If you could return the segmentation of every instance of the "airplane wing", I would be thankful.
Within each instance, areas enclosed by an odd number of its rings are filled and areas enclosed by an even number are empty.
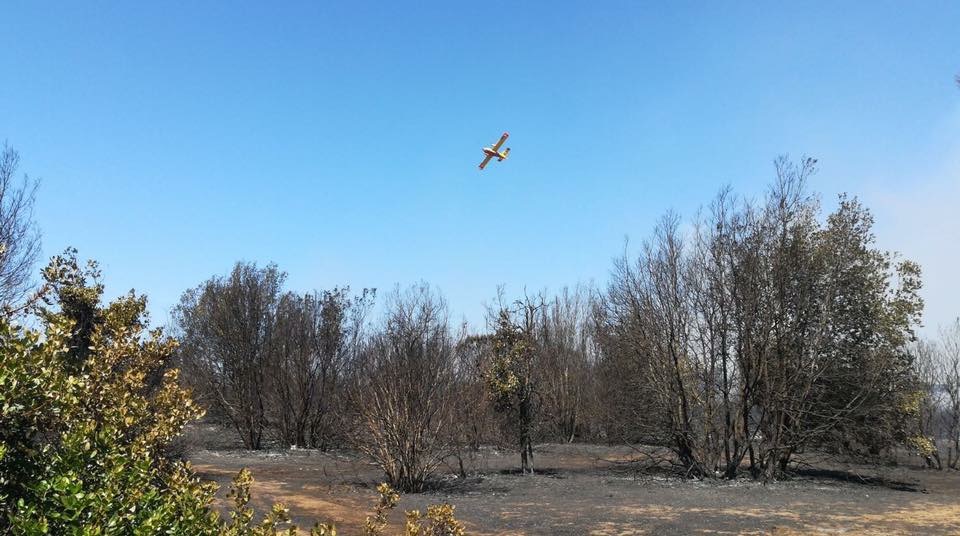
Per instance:
[[[487,155],[481,163],[480,162],[479,169],[483,170],[488,163],[492,157],[491,155]]]
[[[492,147],[493,151],[499,151],[499,149],[503,144],[509,136],[509,133],[505,132],[503,134],[497,143]]]

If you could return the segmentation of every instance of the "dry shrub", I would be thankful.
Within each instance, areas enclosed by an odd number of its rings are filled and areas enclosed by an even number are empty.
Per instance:
[[[421,492],[429,478],[450,450],[453,398],[455,390],[454,361],[454,342],[448,326],[445,303],[425,285],[419,285],[404,293],[395,292],[383,326],[373,336],[363,355],[354,394],[358,425],[355,435],[356,446],[379,465],[392,485],[405,492]]]

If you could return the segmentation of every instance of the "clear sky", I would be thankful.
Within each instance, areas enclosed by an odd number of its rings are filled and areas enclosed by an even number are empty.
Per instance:
[[[230,269],[237,259],[278,263],[298,291],[346,284],[386,289],[426,279],[444,292],[455,317],[477,322],[501,283],[508,294],[607,279],[613,258],[623,250],[625,237],[638,244],[668,208],[689,217],[727,183],[744,196],[759,196],[771,179],[773,158],[782,153],[817,156],[822,171],[811,182],[829,208],[840,191],[860,196],[876,213],[880,243],[920,262],[925,270],[928,331],[960,314],[960,92],[952,78],[960,71],[960,2],[808,2],[772,7],[775,2],[457,2],[350,2],[285,3],[143,2],[6,2],[0,13],[0,134],[21,152],[23,170],[42,180],[36,212],[47,256],[71,245],[102,263],[110,292],[134,288],[150,296],[155,317],[162,321],[183,290]],[[480,148],[510,130],[511,158],[479,172]]]

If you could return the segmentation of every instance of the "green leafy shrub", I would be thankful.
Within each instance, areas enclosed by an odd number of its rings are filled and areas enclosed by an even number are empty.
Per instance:
[[[160,451],[187,423],[203,414],[177,382],[177,371],[166,367],[176,345],[158,330],[146,331],[145,298],[128,294],[102,308],[95,264],[81,271],[72,252],[55,258],[44,274],[53,292],[39,317],[40,329],[30,329],[0,318],[0,489],[0,532],[22,534],[215,534],[221,524],[210,507],[216,487],[196,478],[186,463],[163,459]]]
[[[234,503],[227,522],[212,507],[217,484],[200,481],[188,463],[163,456],[170,441],[182,432],[183,426],[204,413],[178,381],[178,371],[168,366],[177,344],[158,330],[147,329],[146,298],[130,293],[105,306],[101,305],[103,289],[95,263],[81,269],[72,250],[54,259],[44,272],[47,305],[37,315],[38,328],[23,327],[9,318],[0,318],[0,534],[111,535],[197,535],[268,536],[297,533],[283,504],[275,505],[259,523],[249,503],[252,475],[245,469],[235,477],[230,495]],[[462,530],[441,532],[428,527],[458,527],[450,506],[428,511],[425,528],[411,535],[462,534]],[[381,494],[377,531],[386,528],[386,512],[395,506],[398,497],[391,489],[388,504]],[[314,536],[336,536],[336,527],[317,523],[309,533]]]
[[[447,504],[429,505],[426,516],[417,510],[405,511],[405,517],[404,536],[461,536],[465,534],[464,527],[454,516],[454,506]],[[401,496],[386,483],[382,483],[378,487],[379,499],[374,514],[366,519],[364,530],[364,536],[382,536],[388,525],[387,516],[396,506]]]

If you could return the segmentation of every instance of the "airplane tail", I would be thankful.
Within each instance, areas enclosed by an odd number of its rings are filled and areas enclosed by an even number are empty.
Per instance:
[[[505,149],[503,153],[503,157],[498,159],[498,161],[502,161],[507,158],[510,152],[510,148],[509,147]]]

